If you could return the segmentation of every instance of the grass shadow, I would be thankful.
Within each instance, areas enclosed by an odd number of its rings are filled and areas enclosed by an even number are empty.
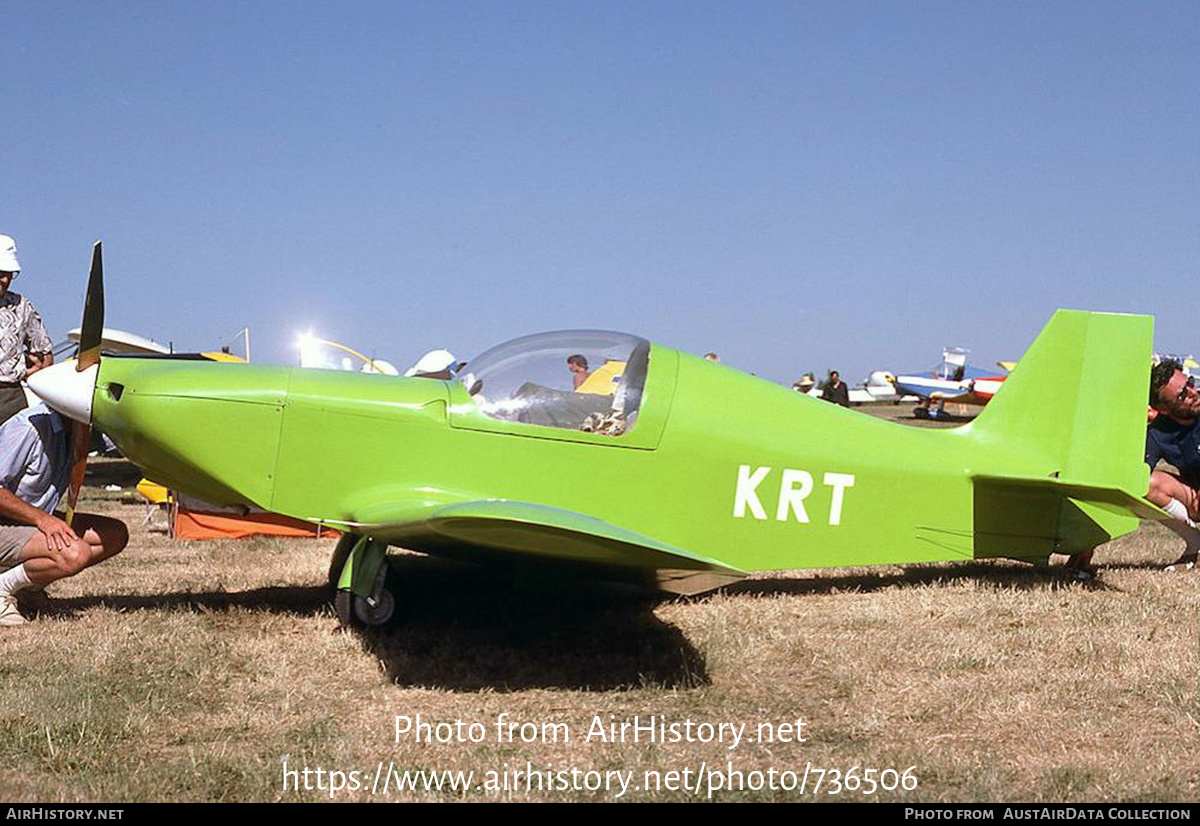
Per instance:
[[[1178,560],[1164,558],[1164,561],[1144,562],[1123,562],[1103,563],[1099,565],[1099,570],[1130,571],[1150,571],[1181,576],[1193,573],[1198,569],[1183,570],[1172,572],[1165,571],[1166,566],[1174,563]]]
[[[192,591],[146,595],[128,594],[59,598],[52,600],[50,613],[59,616],[70,617],[80,611],[95,607],[106,607],[122,612],[153,610],[187,610],[201,612],[218,612],[236,608],[279,614],[292,614],[298,616],[310,616],[321,611],[329,602],[329,591],[321,586],[273,586],[235,592],[221,591]]]
[[[397,684],[463,691],[489,690],[507,692],[539,688],[602,691],[649,687],[690,689],[710,683],[702,656],[678,629],[660,620],[653,612],[659,597],[629,586],[553,575],[538,569],[516,572],[414,556],[392,559],[392,586],[401,616],[394,627],[361,631],[364,647],[384,664],[388,678]]]
[[[702,656],[679,630],[654,616],[658,598],[630,586],[542,575],[531,576],[415,555],[392,558],[389,584],[397,600],[397,617],[386,627],[357,630],[365,650],[380,661],[390,682],[449,690],[510,692],[538,688],[604,691],[648,687],[673,689],[706,686],[710,681]],[[46,614],[68,619],[88,608],[105,607],[120,611],[185,611],[208,613],[237,609],[309,617],[329,611],[330,591],[324,586],[279,586],[233,592],[207,591],[74,597],[53,600]]]
[[[726,595],[826,594],[850,591],[866,593],[934,585],[951,585],[957,582],[973,580],[1006,590],[1042,590],[1069,587],[1079,587],[1091,590],[1120,590],[1103,582],[1103,569],[1098,577],[1080,582],[1063,566],[1040,567],[1005,566],[976,562],[965,562],[943,567],[906,567],[899,575],[894,567],[873,571],[864,570],[842,575],[828,575],[790,579],[768,579],[746,580],[728,585],[720,591]]]

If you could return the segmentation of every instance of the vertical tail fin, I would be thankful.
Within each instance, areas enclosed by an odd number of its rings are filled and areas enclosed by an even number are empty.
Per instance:
[[[1143,460],[1153,321],[1151,317],[1060,310],[1054,315],[982,414],[968,428],[970,439],[993,448],[988,452],[1012,470],[976,474],[976,548],[978,555],[1009,555],[1015,535],[1025,538],[1023,555],[1076,552],[1136,529],[1139,516],[1153,516],[1155,509],[1142,499],[1147,489],[1148,471]]]
[[[1145,494],[1144,446],[1153,317],[1059,310],[1032,344],[995,397],[971,426],[972,435],[983,441],[995,440],[1030,448],[1052,460],[1058,476],[1075,482],[1121,488],[1138,496]]]

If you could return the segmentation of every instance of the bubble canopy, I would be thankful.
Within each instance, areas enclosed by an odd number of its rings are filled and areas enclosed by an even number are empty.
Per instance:
[[[481,411],[494,419],[597,432],[618,437],[631,428],[635,422],[648,367],[650,343],[640,337],[618,332],[595,330],[566,330],[529,335],[497,345],[467,363],[459,378]]]

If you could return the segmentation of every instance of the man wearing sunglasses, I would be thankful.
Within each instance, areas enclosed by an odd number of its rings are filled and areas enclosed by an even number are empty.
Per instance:
[[[1200,532],[1195,524],[1200,517],[1200,396],[1193,381],[1176,361],[1164,360],[1151,369],[1150,404],[1158,414],[1148,428],[1145,459],[1152,471],[1147,499],[1175,517],[1167,526],[1184,538],[1187,544],[1182,555],[1168,570],[1189,570],[1195,567],[1200,546]],[[1155,468],[1160,459],[1175,467],[1175,472]]]
[[[9,290],[13,280],[18,276],[20,269],[15,242],[8,235],[0,235],[0,424],[27,406],[21,381],[34,372],[50,365],[53,361],[51,353],[52,345],[36,310],[30,302],[22,296]]]
[[[1185,549],[1176,561],[1165,567],[1166,571],[1187,571],[1195,568],[1200,547],[1200,531],[1196,524],[1200,502],[1200,396],[1191,377],[1187,376],[1177,361],[1165,360],[1151,367],[1149,402],[1157,414],[1147,429],[1145,459],[1151,470],[1149,491],[1146,499],[1169,513],[1174,519],[1162,524],[1185,540]],[[1081,578],[1090,578],[1093,550],[1072,556],[1067,566]],[[1166,460],[1176,471],[1156,468],[1160,460]]]

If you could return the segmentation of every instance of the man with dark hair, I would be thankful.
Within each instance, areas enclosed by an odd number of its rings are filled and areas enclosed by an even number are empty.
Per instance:
[[[577,389],[589,378],[589,365],[586,357],[580,354],[572,354],[567,359],[567,365],[568,369],[573,375],[573,389]]]
[[[1184,373],[1177,361],[1165,360],[1152,367],[1149,400],[1157,415],[1148,427],[1145,458],[1151,469],[1150,488],[1146,499],[1165,510],[1174,518],[1166,526],[1184,538],[1187,544],[1182,555],[1168,570],[1186,570],[1194,568],[1200,551],[1200,534],[1195,521],[1200,518],[1200,397],[1194,385],[1194,379]],[[1176,473],[1155,467],[1162,459],[1174,467]]]
[[[1185,549],[1176,561],[1165,567],[1165,571],[1187,571],[1195,568],[1200,547],[1200,531],[1196,524],[1200,502],[1200,397],[1193,379],[1184,373],[1178,361],[1164,360],[1152,367],[1148,402],[1156,414],[1146,431],[1145,460],[1151,470],[1147,500],[1174,517],[1162,524],[1185,540]],[[1067,565],[1082,577],[1091,576],[1089,566],[1094,551],[1088,551],[1072,557]],[[1173,466],[1174,471],[1157,468],[1160,459]]]
[[[832,370],[829,374],[828,378],[822,393],[823,399],[848,408],[850,405],[847,385],[841,381],[838,371]]]

